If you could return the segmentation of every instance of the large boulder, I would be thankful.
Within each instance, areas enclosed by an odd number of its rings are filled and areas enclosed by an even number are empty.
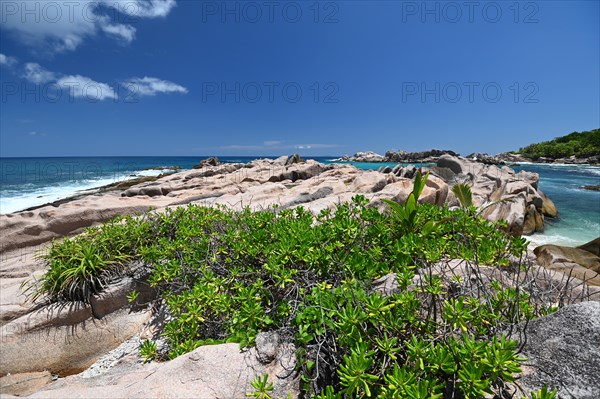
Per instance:
[[[600,257],[600,237],[597,238],[576,248],[581,249],[596,255]]]
[[[350,187],[351,191],[358,193],[363,193],[376,192],[380,191],[392,180],[393,176],[387,176],[382,173],[373,171],[361,174],[355,178]]]
[[[425,151],[418,152],[396,151],[387,151],[385,155],[385,161],[388,162],[434,162],[438,160],[442,155],[458,156],[458,154],[450,150],[443,150],[433,149]]]
[[[132,356],[125,357],[113,368],[101,374],[88,377],[84,373],[61,379],[30,396],[34,398],[239,398],[246,398],[248,393],[254,392],[251,382],[257,377],[268,376],[268,381],[274,385],[274,390],[270,393],[273,398],[299,397],[299,381],[295,372],[296,355],[294,345],[282,343],[275,333],[257,336],[257,343],[261,349],[243,350],[235,343],[202,346],[169,362],[142,364]]]
[[[37,210],[4,215],[0,215],[0,230],[2,234],[2,240],[0,240],[0,253],[30,246],[38,245],[57,238],[80,231],[84,228],[113,218],[117,216],[147,211],[152,205],[140,202],[122,203],[113,196],[105,196],[93,195],[58,207],[46,206]]]
[[[134,311],[128,307],[127,295],[133,290],[140,292],[139,301],[147,302],[154,297],[154,292],[148,288],[147,284],[128,278],[113,286],[106,291],[93,297],[90,305],[75,303],[68,305],[48,305],[4,324],[0,329],[2,343],[0,361],[0,377],[9,374],[35,372],[46,370],[59,375],[67,375],[79,372],[90,366],[98,357],[120,345],[124,341],[141,331],[150,316],[150,311]]]
[[[467,159],[478,162],[488,165],[497,165],[499,164],[502,165],[506,163],[503,160],[496,157],[492,155],[490,155],[486,153],[473,153],[465,157],[467,158]]]
[[[425,192],[431,190],[433,198],[423,202],[428,202],[439,206],[443,206],[446,201],[448,196],[449,190],[447,183],[442,179],[434,175],[430,175],[426,182],[426,186],[423,193],[425,197]]]
[[[522,233],[526,235],[530,235],[537,231],[538,232],[543,232],[544,228],[544,219],[543,214],[539,213],[538,210],[534,204],[530,204],[528,207],[527,212],[525,216]]]
[[[506,221],[510,232],[515,235],[519,235],[523,234],[523,230],[525,218],[527,211],[527,202],[525,193],[520,193],[517,195],[512,197],[508,200],[497,202],[483,210],[482,216],[489,220],[495,221],[502,220]]]
[[[600,238],[598,238],[577,248],[549,244],[538,246],[533,250],[539,264],[549,269],[561,271],[566,274],[577,278],[585,282],[590,285],[600,286],[600,261],[599,250]]]
[[[8,375],[0,378],[0,394],[7,395],[26,396],[38,391],[53,381],[53,378],[50,372],[46,371],[40,372],[23,373]]]
[[[600,324],[600,302],[584,302],[565,307],[553,314],[529,322],[525,330],[525,344],[521,354],[527,358],[522,373],[518,382],[526,393],[540,389],[545,385],[552,389],[558,389],[558,398],[571,399],[595,399],[600,398]]]
[[[557,216],[556,206],[538,189],[539,177],[536,173],[522,171],[518,173],[505,166],[501,167],[476,161],[479,157],[474,156],[472,160],[445,154],[440,157],[435,168],[430,168],[432,172],[439,176],[443,176],[450,185],[461,183],[468,184],[471,188],[474,205],[483,209],[482,215],[490,221],[506,220],[510,233],[517,235],[524,234],[528,235],[544,230],[544,216],[553,217]],[[451,172],[444,175],[438,172],[445,170]],[[454,197],[449,194],[448,199],[454,201]]]
[[[483,169],[484,169],[485,165],[477,162],[473,162],[461,157],[453,156],[448,154],[444,154],[439,158],[437,162],[437,166],[441,168],[447,168],[456,174],[469,174],[472,176],[476,176],[480,174]]]
[[[357,152],[351,159],[352,161],[357,162],[382,162],[386,161],[384,156],[371,151],[366,151],[368,152]]]
[[[217,166],[221,163],[217,157],[209,157],[209,158],[202,160],[196,165],[192,168],[196,169],[200,169],[205,168],[212,166]]]
[[[285,165],[291,165],[293,164],[305,162],[305,160],[301,158],[299,154],[293,154],[288,157],[285,162]]]

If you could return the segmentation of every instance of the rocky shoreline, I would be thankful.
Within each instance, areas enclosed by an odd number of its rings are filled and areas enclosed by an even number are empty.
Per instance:
[[[0,229],[3,237],[0,249],[0,325],[3,351],[0,363],[0,394],[33,394],[33,397],[146,396],[197,396],[199,391],[207,397],[244,397],[255,373],[283,376],[292,368],[289,348],[270,338],[249,352],[240,351],[238,345],[228,344],[199,348],[171,362],[144,364],[128,345],[89,369],[93,363],[125,342],[135,342],[151,333],[149,309],[130,309],[125,295],[134,288],[147,297],[154,295],[134,280],[122,280],[92,301],[92,305],[72,308],[38,307],[26,302],[20,284],[45,271],[35,253],[45,249],[52,240],[75,234],[117,216],[196,204],[211,206],[223,205],[235,209],[249,207],[254,210],[277,206],[284,209],[301,206],[315,213],[325,209],[332,209],[359,193],[369,199],[372,206],[385,208],[384,198],[403,203],[412,189],[416,168],[399,166],[375,171],[361,170],[346,164],[325,164],[292,156],[269,160],[256,160],[246,164],[219,164],[217,160],[210,160],[193,169],[114,187],[34,209],[0,216]],[[521,235],[543,230],[545,218],[558,216],[556,206],[538,189],[539,177],[534,173],[513,171],[509,167],[483,163],[441,152],[431,152],[424,157],[436,162],[421,169],[431,173],[419,202],[455,207],[460,205],[451,189],[454,184],[467,182],[471,187],[474,203],[488,220],[505,220],[511,233]],[[575,250],[547,247],[541,250],[537,260],[531,255],[529,272],[522,279],[534,279],[547,287],[550,301],[565,301],[567,291],[570,303],[600,299],[600,241]],[[296,381],[281,376],[278,393],[297,391]],[[177,391],[161,389],[163,379],[176,377],[183,382]],[[51,375],[63,376],[85,371],[52,383]],[[37,386],[28,390],[26,381],[34,381]],[[599,310],[595,308],[591,314],[596,317]]]
[[[388,151],[383,155],[371,151],[355,153],[353,156],[345,155],[337,160],[340,161],[374,163],[435,163],[442,155],[459,156],[461,155],[451,150],[441,150],[433,149],[431,150],[418,152],[396,151]],[[558,158],[554,159],[541,157],[536,159],[530,158],[518,153],[507,152],[494,155],[483,153],[473,153],[464,157],[470,160],[483,163],[489,165],[508,165],[516,163],[535,163],[558,164],[589,165],[600,165],[600,156],[594,156],[582,158],[578,158],[574,156],[566,158]]]
[[[412,178],[416,169],[412,166],[391,168],[379,171],[361,170],[346,164],[322,164],[312,160],[305,161],[296,156],[279,158],[275,160],[263,159],[246,163],[218,164],[161,176],[125,182],[28,210],[0,216],[0,228],[5,234],[0,247],[0,253],[41,243],[80,231],[84,228],[118,216],[194,203],[209,205],[222,204],[238,209],[248,205],[253,209],[265,208],[276,204],[284,208],[302,205],[314,212],[350,200],[355,194],[364,194],[376,206],[382,206],[381,198],[391,198],[399,202],[405,200],[412,186]],[[486,206],[493,202],[504,201],[488,207],[485,214],[490,221],[505,219],[514,234],[530,234],[543,229],[543,217],[556,217],[557,213],[553,203],[538,188],[539,178],[537,174],[522,171],[518,173],[507,167],[498,167],[443,153],[437,159],[437,163],[421,169],[432,173],[421,200],[431,204],[457,206],[458,202],[449,188],[458,181],[471,183],[476,207]],[[531,218],[538,218],[535,231],[529,228]]]

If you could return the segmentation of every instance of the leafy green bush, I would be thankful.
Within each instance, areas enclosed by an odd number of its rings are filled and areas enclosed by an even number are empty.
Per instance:
[[[48,252],[39,257],[48,264],[48,272],[42,276],[40,280],[28,285],[25,290],[33,301],[43,297],[47,297],[52,301],[78,301],[89,302],[91,296],[101,291],[112,280],[127,273],[129,263],[135,259],[135,255],[140,248],[152,240],[149,231],[150,224],[143,218],[136,219],[130,217],[119,217],[105,224],[100,228],[88,228],[82,235],[53,242]]]
[[[156,357],[157,353],[157,345],[156,343],[149,340],[144,340],[140,346],[139,351],[144,360],[144,362],[147,362]]]
[[[509,267],[509,255],[520,257],[525,249],[525,239],[508,236],[504,230],[467,210],[451,210],[416,202],[426,180],[418,174],[414,190],[405,205],[390,203],[390,212],[381,212],[361,196],[315,216],[303,208],[236,212],[223,207],[210,208],[192,205],[138,218],[125,218],[88,231],[85,235],[55,243],[46,258],[51,268],[36,291],[55,300],[82,300],[102,287],[95,282],[107,273],[128,273],[128,263],[142,264],[149,276],[148,282],[158,290],[168,320],[162,332],[171,359],[208,343],[236,342],[249,347],[260,331],[274,330],[296,347],[303,394],[323,398],[345,397],[416,398],[456,397],[473,398],[500,391],[519,369],[521,359],[516,353],[516,343],[500,333],[520,321],[530,319],[547,310],[532,305],[530,295],[518,287],[505,287],[496,282],[484,284],[478,265]],[[454,258],[469,260],[472,276],[454,276],[450,279],[434,271],[437,263]],[[66,284],[62,274],[77,268],[81,259],[94,258],[78,279]],[[385,295],[377,290],[373,280],[389,275],[398,288]],[[269,385],[265,382],[254,386],[259,394],[268,397]],[[144,342],[145,352],[156,354],[155,345]],[[86,248],[95,248],[88,258]]]
[[[256,390],[251,393],[247,393],[246,396],[251,397],[258,399],[271,399],[269,392],[274,391],[274,385],[268,382],[268,375],[264,374],[262,378],[261,377],[257,377],[251,382],[251,386]]]

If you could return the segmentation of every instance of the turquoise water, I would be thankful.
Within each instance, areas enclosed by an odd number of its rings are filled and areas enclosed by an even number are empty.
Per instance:
[[[0,213],[9,213],[40,205],[64,198],[85,190],[140,176],[156,175],[170,170],[174,166],[179,166],[184,169],[191,169],[203,157],[66,157],[64,158],[0,158]],[[547,219],[546,232],[529,237],[532,242],[537,244],[549,242],[568,245],[579,245],[600,236],[600,192],[583,190],[583,185],[600,185],[600,167],[568,165],[521,164],[513,168],[539,173],[540,177],[540,188],[556,203],[560,217],[556,220]],[[395,167],[396,163],[350,163],[362,169],[376,170],[383,166]],[[248,162],[258,157],[218,157],[224,162]],[[332,163],[336,157],[314,157],[318,162]],[[428,164],[415,164],[415,166],[425,166]]]
[[[559,214],[558,219],[546,219],[544,234],[537,233],[528,238],[535,244],[552,243],[574,246],[583,244],[600,236],[600,191],[583,190],[582,186],[589,185],[600,185],[600,167],[584,165],[521,164],[513,167],[516,171],[523,170],[538,173],[540,177],[539,188],[556,204]]]

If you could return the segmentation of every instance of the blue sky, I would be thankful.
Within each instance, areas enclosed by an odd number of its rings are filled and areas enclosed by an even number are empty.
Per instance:
[[[466,155],[475,151],[494,153],[516,149],[530,143],[600,126],[600,13],[598,1],[471,2],[355,1],[328,2],[133,0],[16,1],[0,0],[0,156],[198,155],[276,155],[297,152],[307,156],[352,154],[357,151],[452,149]]]

